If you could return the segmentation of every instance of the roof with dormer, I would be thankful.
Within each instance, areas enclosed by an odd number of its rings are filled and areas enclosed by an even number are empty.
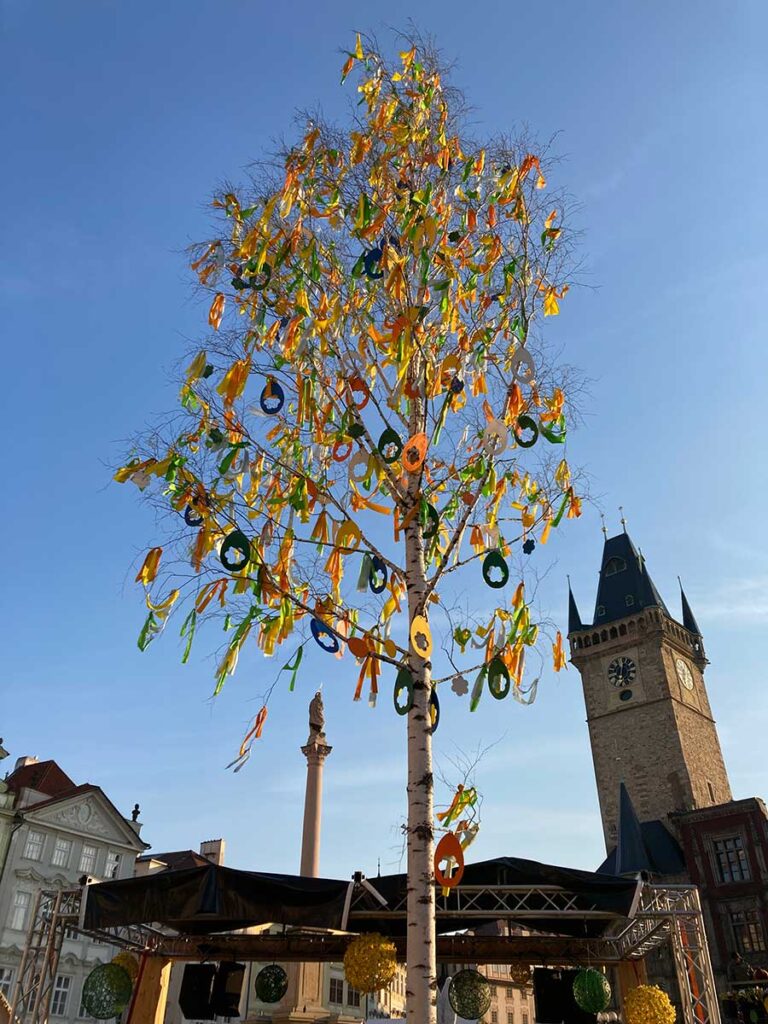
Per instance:
[[[582,630],[587,630],[623,619],[649,608],[659,608],[666,616],[675,621],[659,592],[649,572],[645,559],[626,532],[606,539],[604,545],[593,622],[582,621],[569,581],[568,596],[568,634]],[[701,632],[681,586],[682,625],[692,634],[701,638]]]

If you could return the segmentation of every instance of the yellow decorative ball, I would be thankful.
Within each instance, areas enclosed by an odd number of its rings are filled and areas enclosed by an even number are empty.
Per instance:
[[[674,1024],[676,1014],[673,1006],[667,994],[656,985],[641,985],[631,990],[624,1000],[624,1012],[625,1024]]]
[[[123,968],[129,976],[134,983],[138,975],[139,967],[138,959],[132,954],[126,951],[123,951],[116,955],[111,962],[111,963]]]
[[[362,993],[369,993],[388,988],[395,976],[397,968],[396,947],[390,940],[377,933],[358,935],[349,945],[344,956],[344,970],[347,981],[353,988]]]
[[[510,979],[513,985],[524,986],[530,985],[532,980],[531,968],[528,964],[515,963],[509,964],[509,973]]]

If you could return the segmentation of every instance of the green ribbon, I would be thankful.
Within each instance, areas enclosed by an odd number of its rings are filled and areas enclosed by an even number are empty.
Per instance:
[[[291,676],[289,686],[289,692],[294,691],[297,674],[303,657],[304,645],[302,644],[296,652],[293,659],[288,661],[279,671],[291,671]]]

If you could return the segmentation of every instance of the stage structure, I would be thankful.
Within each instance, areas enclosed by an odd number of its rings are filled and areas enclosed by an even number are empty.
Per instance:
[[[40,893],[11,1003],[18,1024],[47,1024],[52,990],[65,931],[70,928],[144,957],[170,961],[339,962],[354,933],[376,931],[391,936],[401,959],[405,957],[406,906],[405,875],[368,879],[357,872],[350,882],[240,871],[210,866]],[[665,942],[672,946],[684,1024],[721,1024],[697,887],[689,885],[665,885],[546,866],[510,857],[468,866],[462,883],[437,901],[437,962],[456,964],[513,963],[558,966],[614,966],[639,961]],[[501,922],[497,928],[470,934],[466,931]],[[514,924],[522,925],[529,934],[511,934]]]

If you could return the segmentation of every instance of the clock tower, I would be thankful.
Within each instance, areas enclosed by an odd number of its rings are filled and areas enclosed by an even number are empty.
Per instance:
[[[641,821],[658,821],[675,831],[671,814],[730,802],[730,786],[704,682],[704,670],[707,663],[701,633],[683,591],[681,622],[673,618],[653,583],[643,559],[626,532],[605,540],[593,623],[583,623],[569,587],[569,638],[571,659],[581,675],[606,847],[609,851],[616,844],[620,785],[624,784]]]

